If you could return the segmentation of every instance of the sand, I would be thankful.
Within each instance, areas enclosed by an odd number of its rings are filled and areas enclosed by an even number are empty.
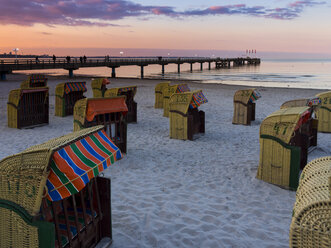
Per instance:
[[[322,90],[313,90],[281,88],[257,88],[263,97],[256,102],[256,119],[251,126],[232,125],[234,91],[246,87],[187,82],[191,89],[202,89],[209,102],[198,108],[205,111],[206,125],[206,133],[193,141],[169,139],[169,119],[162,116],[163,110],[154,108],[154,86],[161,80],[111,79],[111,85],[115,87],[119,86],[138,85],[138,91],[135,100],[138,104],[138,124],[128,124],[128,151],[124,158],[105,170],[104,175],[112,179],[113,248],[124,247],[288,247],[289,239],[289,229],[295,196],[295,192],[283,189],[256,179],[256,175],[259,159],[259,126],[264,118],[278,109],[283,102],[291,99],[314,96]],[[73,116],[63,118],[54,116],[55,85],[70,80],[66,77],[60,78],[49,77],[50,97],[50,124],[42,127],[20,130],[7,127],[6,105],[9,91],[19,87],[25,75],[8,75],[8,81],[0,83],[0,159],[21,151],[31,146],[68,133],[73,131]],[[331,134],[318,133],[318,147],[307,156],[309,161],[318,157],[330,155],[331,149]],[[73,79],[77,81],[85,80],[88,85],[87,97],[92,97],[91,77]]]

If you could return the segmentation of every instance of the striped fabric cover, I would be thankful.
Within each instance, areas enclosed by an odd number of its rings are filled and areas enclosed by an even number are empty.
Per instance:
[[[252,103],[260,98],[261,98],[261,94],[257,91],[255,89],[250,97],[249,102],[251,102]]]
[[[30,75],[30,82],[32,83],[45,82],[47,81],[47,77],[46,79],[45,75],[39,74],[34,74]]]
[[[199,93],[194,93],[192,97],[191,103],[190,103],[189,107],[192,109],[199,107],[201,104],[205,103],[209,102],[208,101],[202,92],[202,91],[197,92]]]
[[[177,93],[189,92],[190,90],[190,89],[187,84],[182,84],[178,85],[176,92]]]
[[[134,91],[135,93],[136,89],[136,86],[131,86],[133,87],[128,87],[118,88],[118,94],[122,92]]]
[[[47,198],[52,201],[57,201],[65,198],[82,190],[89,181],[116,161],[122,158],[121,151],[113,143],[103,130],[101,130],[69,145],[61,149],[54,153],[51,160],[50,171],[46,184],[47,185],[48,193]]]
[[[69,92],[80,91],[86,92],[87,90],[86,83],[84,82],[69,82],[65,84],[65,89],[64,89],[66,94],[71,93]]]

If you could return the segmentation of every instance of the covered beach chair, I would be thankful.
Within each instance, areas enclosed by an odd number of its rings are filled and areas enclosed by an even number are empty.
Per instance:
[[[300,181],[298,189],[296,193],[296,200],[293,209],[289,238],[291,248],[315,248],[313,247],[327,248],[331,247],[331,165],[331,157],[321,157],[310,162],[304,169],[300,177]]]
[[[76,102],[77,101],[86,97],[82,94],[87,91],[86,82],[65,82],[67,83],[62,83],[57,85],[55,91],[55,115],[57,116],[64,117],[68,115],[72,115],[73,113],[73,109]]]
[[[91,85],[94,99],[95,98],[100,97],[104,97],[104,95],[107,89],[106,86],[106,85],[111,83],[110,82],[107,78],[99,78],[92,80]]]
[[[74,131],[78,131],[82,129],[98,125],[104,125],[104,130],[111,139],[120,150],[125,154],[127,150],[127,124],[125,120],[125,116],[128,111],[125,101],[125,96],[118,96],[120,97],[104,98],[87,98],[77,101],[74,107]]]
[[[170,138],[186,140],[193,140],[195,134],[201,133],[205,133],[205,115],[204,111],[199,111],[198,108],[200,105],[207,102],[207,100],[201,90],[196,90],[198,91],[171,94],[169,106],[170,106]]]
[[[42,87],[46,87],[47,85],[47,80],[48,80],[45,75],[41,74],[30,74],[26,80],[22,82],[20,87],[23,89],[29,88]]]
[[[37,87],[39,88],[16,89],[10,91],[7,105],[8,127],[21,129],[22,128],[31,127],[48,124],[49,122],[49,100],[48,87]]]
[[[122,154],[105,133],[102,126],[97,126],[50,140],[44,144],[33,146],[20,153],[7,157],[0,161],[0,247],[38,248],[73,247],[93,247],[104,237],[112,240],[110,180],[97,175],[116,161],[122,158]]]
[[[137,86],[127,86],[125,87],[114,88],[108,89],[105,93],[105,97],[107,97],[126,96],[126,103],[128,110],[128,114],[127,112],[126,119],[127,123],[137,123],[137,104],[134,100],[137,90]]]
[[[257,178],[282,187],[295,190],[298,185],[299,175],[300,169],[303,169],[307,162],[308,147],[317,145],[317,136],[315,136],[317,127],[317,120],[312,117],[312,108],[306,107],[295,107],[291,108],[281,109],[273,113],[264,119],[260,127],[260,159],[257,174]]]
[[[321,99],[321,106],[316,112],[317,118],[319,122],[318,123],[318,131],[320,132],[324,132],[331,133],[331,91],[327,91],[329,92],[325,92],[315,95]]]
[[[261,97],[260,93],[255,89],[249,89],[245,90],[239,90],[235,92],[234,98],[233,103],[234,101],[234,112],[233,119],[232,123],[235,124],[250,125],[252,120],[253,122],[255,119],[255,101]]]
[[[177,84],[175,85],[169,85],[168,87],[164,87],[163,92],[163,107],[164,111],[163,116],[165,117],[169,117],[169,112],[170,108],[169,106],[170,98],[172,94],[177,93],[190,92],[190,89],[187,84]]]
[[[165,87],[169,87],[170,83],[171,82],[164,82],[157,84],[155,87],[155,103],[154,107],[157,108],[163,108],[163,90]]]

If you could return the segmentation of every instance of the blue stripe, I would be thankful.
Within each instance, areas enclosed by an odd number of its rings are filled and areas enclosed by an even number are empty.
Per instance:
[[[46,184],[48,189],[48,193],[50,197],[52,200],[53,201],[57,201],[62,199],[60,194],[59,194],[57,190],[54,190],[54,188],[53,183],[52,185],[48,179],[46,182]]]
[[[77,166],[76,165],[71,159],[69,155],[68,155],[64,149],[58,151],[58,153],[69,165],[74,171],[75,173],[76,174],[80,176],[84,182],[84,184],[87,184],[89,181],[87,174],[84,172],[87,172],[83,170]]]
[[[89,145],[85,139],[83,139],[80,141],[81,143],[87,151],[101,162],[102,162],[104,168],[107,168],[107,163],[105,159],[99,154]]]
[[[108,137],[104,135],[102,131],[99,131],[98,133],[103,140],[111,146],[111,148],[115,150],[116,152],[116,160],[118,160],[122,158],[122,154],[119,148],[115,145],[114,144]]]

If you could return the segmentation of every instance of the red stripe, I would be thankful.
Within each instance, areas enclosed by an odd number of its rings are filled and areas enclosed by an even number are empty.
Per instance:
[[[85,156],[87,158],[90,160],[96,165],[100,163],[100,161],[88,152],[81,143],[79,140],[76,144],[79,149]]]
[[[113,148],[105,141],[103,139],[99,134],[100,133],[95,133],[94,135],[104,147],[108,150],[109,150],[113,155],[116,151],[118,151]],[[110,142],[116,146],[114,143],[114,141],[113,143],[103,129],[102,132],[103,133],[105,137],[107,137]]]
[[[63,172],[75,187],[78,191],[86,186],[84,182],[80,177],[80,175],[77,175],[67,162],[68,161],[64,160],[56,151],[53,156],[53,160],[56,164],[60,171]]]
[[[85,140],[92,148],[96,152],[105,159],[108,158],[109,155],[105,153],[99,148],[97,146],[90,137],[86,137]],[[99,172],[103,171],[104,169],[102,164],[99,164],[98,169],[99,167]]]
[[[63,185],[63,184],[55,173],[51,169],[49,176],[48,175],[48,180],[52,183],[57,192],[60,194],[62,199],[63,199],[71,195],[71,194],[67,188],[66,187],[62,187]],[[52,201],[49,195],[47,195],[48,199]]]

